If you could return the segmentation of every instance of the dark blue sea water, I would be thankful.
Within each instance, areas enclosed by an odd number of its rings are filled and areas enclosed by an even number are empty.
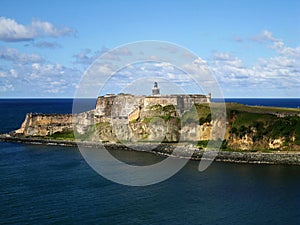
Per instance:
[[[191,161],[176,175],[161,183],[144,187],[130,187],[117,184],[105,179],[92,170],[84,160],[76,147],[66,147],[9,143],[0,142],[0,172],[1,176],[0,185],[0,224],[300,224],[300,166],[259,165],[234,164],[226,163],[213,163],[205,172],[198,172],[198,162]],[[18,128],[24,118],[26,112],[61,113],[70,113],[72,109],[72,100],[68,99],[50,100],[0,100],[0,132],[6,132]],[[128,158],[132,161],[151,163],[161,160],[160,156],[140,152],[114,151],[118,158]],[[286,105],[282,104],[279,106],[299,107],[299,99],[285,100]],[[273,104],[264,100],[262,104]]]
[[[229,98],[225,99],[225,102],[234,102],[248,105],[257,106],[270,106],[279,107],[296,108],[300,108],[300,99],[294,98],[288,98],[290,99],[284,98],[258,98],[260,99],[254,98]]]

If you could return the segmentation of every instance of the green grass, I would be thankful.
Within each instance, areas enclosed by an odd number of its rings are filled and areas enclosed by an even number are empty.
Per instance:
[[[96,124],[95,125],[95,126],[97,129],[101,129],[99,128],[110,126],[110,122],[100,122]]]
[[[176,109],[174,105],[167,105],[163,107],[162,106],[162,111],[166,113],[171,113],[176,111]]]
[[[210,113],[211,115],[210,109],[208,104],[195,104],[195,106],[193,107],[187,112],[183,114],[182,119],[181,119],[183,124],[195,123],[199,123],[202,124],[205,122],[209,122],[210,120]]]
[[[157,104],[152,106],[151,105],[150,110],[157,111],[161,111],[162,110],[162,106],[159,104]]]
[[[146,117],[144,118],[143,118],[142,122],[146,123],[150,123],[153,119],[155,117]]]
[[[265,114],[260,114],[251,112],[241,111],[231,111],[234,112],[234,115],[230,115],[234,117],[234,121],[232,122],[232,126],[237,128],[243,125],[244,126],[248,126],[253,124],[253,122],[268,122],[276,119],[277,118],[275,115]]]
[[[235,110],[247,112],[258,113],[280,113],[300,113],[300,109],[296,108],[290,108],[276,107],[258,106],[247,106],[242,104],[236,103],[228,103],[230,102],[226,103],[226,109],[229,110]]]
[[[46,136],[47,138],[57,140],[75,140],[74,133],[73,131],[65,131],[63,132],[57,132],[51,135]]]
[[[202,141],[199,140],[196,145],[197,148],[202,149],[206,148],[207,145],[209,141],[207,140],[200,140]]]

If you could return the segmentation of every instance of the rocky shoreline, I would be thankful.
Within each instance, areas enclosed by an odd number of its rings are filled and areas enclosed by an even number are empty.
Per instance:
[[[300,152],[274,152],[270,153],[256,152],[241,152],[223,151],[219,151],[216,156],[215,161],[223,162],[240,163],[263,164],[270,164],[293,165],[300,165]],[[20,137],[16,137],[8,135],[0,135],[0,141],[7,142],[14,142],[30,144],[60,145],[61,146],[77,146],[78,144],[91,147],[96,147],[104,144],[92,142],[79,142],[64,140],[59,140],[36,138]],[[143,143],[142,151],[140,148],[141,144],[132,144],[126,145],[115,143],[105,143],[104,146],[109,150],[113,150],[117,149],[141,151],[167,156],[171,155],[176,146],[173,144],[168,144],[166,143],[157,145],[149,143]],[[203,160],[210,159],[210,157],[217,153],[213,151],[205,151],[205,156],[208,158],[202,158],[204,151],[191,146],[180,146],[182,154],[175,156],[178,157],[185,157],[186,153],[188,156],[190,151],[193,151],[192,160]]]

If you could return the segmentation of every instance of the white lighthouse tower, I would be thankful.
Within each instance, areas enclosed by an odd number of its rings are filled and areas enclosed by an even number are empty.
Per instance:
[[[152,89],[152,96],[160,96],[160,89],[158,87],[158,83],[156,82],[154,82],[154,87]]]

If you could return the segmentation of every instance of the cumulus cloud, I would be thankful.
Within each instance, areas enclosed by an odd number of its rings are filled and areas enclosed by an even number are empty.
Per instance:
[[[158,81],[161,88],[162,94],[189,93],[199,93],[199,87],[193,81],[190,76],[180,69],[176,67],[169,63],[163,62],[140,62],[129,65],[125,67],[113,74],[105,84],[101,94],[105,94],[107,92],[126,92],[136,94],[142,94],[149,95],[154,81]]]
[[[207,81],[211,79],[210,75],[210,71],[205,60],[199,58],[197,59],[192,61],[192,63],[184,64],[182,67],[182,69],[196,79],[200,81],[201,80],[202,82]]]
[[[64,74],[64,70],[65,68],[60,64],[42,63],[33,63],[32,65],[31,63],[31,68],[29,76],[31,78],[41,78],[41,74],[42,76],[43,77],[47,77],[63,75]]]
[[[15,69],[11,69],[9,70],[11,77],[16,78],[18,77],[18,73]]]
[[[178,48],[168,45],[164,46],[159,47],[159,50],[166,51],[172,54],[177,53],[178,49]]]
[[[4,17],[0,17],[0,40],[7,42],[13,42],[33,40],[37,38],[50,37],[56,37],[68,35],[77,33],[74,29],[67,27],[56,27],[51,23],[46,21],[34,20],[29,24],[25,25],[17,22],[13,19],[8,18]]]
[[[11,84],[7,84],[1,85],[0,83],[0,92],[14,91],[15,89],[13,85]]]
[[[36,54],[32,54],[20,53],[17,49],[13,48],[4,47],[0,47],[0,59],[17,63],[24,63],[39,62],[43,61],[43,59],[40,55]]]
[[[267,47],[273,49],[276,55],[268,58],[260,58],[252,65],[247,65],[239,58],[228,53],[223,53],[215,52],[208,61],[209,65],[211,69],[217,77],[226,93],[232,93],[235,91],[239,91],[245,95],[255,96],[260,93],[263,95],[278,94],[286,95],[283,91],[288,91],[293,97],[299,95],[300,81],[300,46],[294,48],[290,47],[287,47],[283,41],[277,38],[269,31],[265,30],[262,33],[251,38],[252,41],[263,43],[271,43],[271,45],[267,45]],[[232,87],[239,87],[239,89],[235,89]],[[279,89],[282,93],[278,93]]]
[[[81,75],[81,71],[75,68],[66,67],[59,63],[56,63],[44,60],[41,56],[34,54],[26,54],[10,48],[0,48],[0,59],[5,59],[8,63],[4,64],[0,71],[0,91],[5,95],[19,97],[28,97],[36,96],[41,97],[54,96],[74,96],[75,87],[78,83]]]
[[[263,30],[261,33],[250,38],[253,41],[259,42],[272,41],[277,41],[279,40],[275,38],[271,32],[267,30]]]
[[[93,51],[91,49],[87,48],[82,50],[78,53],[73,55],[73,58],[75,58],[75,62],[73,63],[85,65],[89,65],[91,64],[99,57],[103,54],[109,51],[109,49],[103,46],[101,50]]]
[[[265,30],[258,35],[254,36],[250,38],[253,41],[262,43],[266,42],[270,42],[271,44],[271,46],[270,47],[280,54],[288,56],[288,55],[293,56],[299,56],[300,52],[300,46],[293,48],[285,46],[283,40],[274,37],[274,36],[271,31]]]
[[[100,64],[96,71],[94,71],[96,77],[100,72],[113,75],[106,83],[102,94],[113,92],[119,92],[123,90],[136,90],[131,88],[135,85],[138,85],[139,94],[149,94],[152,85],[152,81],[159,81],[162,91],[167,94],[168,87],[172,87],[169,93],[175,93],[182,89],[184,93],[200,93],[199,87],[194,85],[196,83],[185,72],[192,74],[202,74],[200,78],[203,80],[202,87],[209,87],[202,92],[207,94],[210,87],[209,79],[205,81],[205,75],[209,74],[207,67],[216,77],[226,97],[230,96],[253,97],[270,97],[274,96],[287,97],[291,96],[295,97],[299,96],[300,82],[300,46],[296,47],[286,46],[284,41],[276,37],[269,31],[264,31],[261,33],[251,38],[251,40],[260,43],[264,47],[272,49],[274,53],[272,57],[260,58],[250,65],[232,53],[224,52],[215,52],[205,61],[199,58],[191,63],[184,65],[179,69],[167,63],[153,62],[129,65],[118,71],[113,66],[114,60],[118,60],[123,56],[130,56],[131,52],[124,48],[113,54],[102,54],[109,51],[107,48],[103,48],[99,51],[94,51],[90,49],[84,49],[73,57],[76,64],[83,66],[89,65],[101,55],[107,60],[104,64]],[[45,60],[39,55],[20,52],[16,49],[5,47],[0,47],[0,59],[5,60],[14,66],[9,67],[4,63],[0,69],[0,92],[15,93],[20,92],[18,96],[72,96],[82,74],[82,70],[77,68],[67,67],[59,63],[49,62]],[[87,86],[88,90],[99,87],[103,85],[91,80],[91,86]],[[34,41],[32,43],[43,45],[52,44]],[[167,51],[172,52],[172,49],[161,49]]]
[[[111,51],[110,52],[107,48],[104,52],[102,48],[101,54],[103,59],[112,60],[120,60],[120,57],[125,56],[131,56],[132,54],[128,48],[124,47],[120,47],[116,49],[114,49]]]
[[[74,63],[78,64],[89,65],[101,55],[101,53],[102,52],[98,51],[93,52],[91,49],[87,48],[80,51],[80,52],[74,55],[73,54],[73,58],[75,58],[75,62]]]
[[[7,73],[4,71],[0,71],[0,78],[4,78],[7,77]]]
[[[13,79],[16,86],[22,85],[21,90],[25,90],[27,95],[40,96],[73,96],[75,89],[75,84],[78,84],[80,77],[81,73],[82,72],[76,69],[64,66],[58,63],[44,62],[34,63],[23,65],[19,65],[15,67],[16,72],[18,72],[18,79]]]
[[[131,56],[132,54],[129,49],[125,47],[121,47],[113,50],[114,51],[109,51],[109,49],[105,47],[102,47],[102,49],[98,51],[92,51],[91,49],[87,48],[82,50],[78,53],[72,56],[75,58],[75,63],[85,65],[89,65],[93,63],[97,58],[101,56],[102,59],[115,61],[116,60],[120,60],[120,56]]]
[[[234,41],[240,43],[244,41],[242,37],[238,36],[234,36],[233,39]]]
[[[55,49],[63,47],[61,45],[55,42],[41,41],[37,41],[39,42],[33,42],[31,45],[31,46],[39,48]],[[29,46],[28,44],[27,46]]]

